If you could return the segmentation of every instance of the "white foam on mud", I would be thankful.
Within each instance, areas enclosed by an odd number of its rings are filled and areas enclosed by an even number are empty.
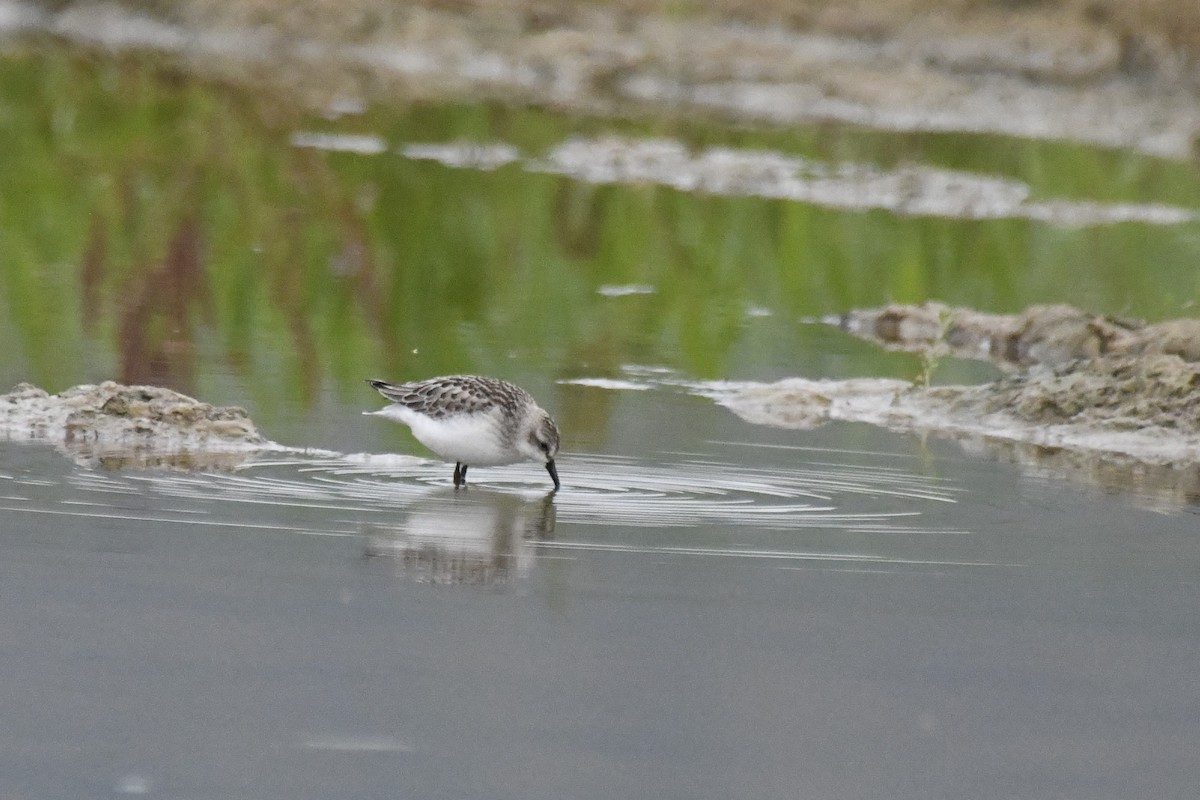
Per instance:
[[[562,175],[596,184],[656,184],[687,192],[726,196],[752,196],[796,201],[847,211],[886,210],[902,216],[930,216],[963,219],[1024,218],[1064,226],[1078,227],[1132,222],[1167,226],[1200,220],[1200,210],[1162,204],[1114,203],[1033,197],[1031,187],[1016,179],[913,164],[887,169],[864,163],[830,163],[775,151],[715,147],[693,152],[679,140],[658,138],[642,139],[613,137],[572,137],[551,148],[541,157],[524,156],[513,145],[458,142],[439,144],[409,143],[398,150],[405,157],[433,160],[453,168],[492,169],[501,164],[520,163],[527,171]],[[600,287],[599,292],[610,297],[653,292],[653,287],[639,285]]]
[[[592,183],[656,183],[685,191],[728,196],[757,196],[798,201],[844,210],[884,209],[903,216],[937,216],[967,219],[1023,217],[1063,225],[1081,226],[1133,221],[1157,224],[1176,224],[1200,219],[1197,210],[1154,204],[1105,204],[1094,201],[1033,200],[1029,186],[1018,180],[914,164],[885,169],[862,163],[828,163],[772,151],[717,147],[691,153],[683,143],[667,139],[586,138],[574,137],[551,149],[543,159],[527,162],[528,169],[568,175]]]
[[[305,131],[298,131],[292,134],[290,141],[293,147],[317,149],[332,152],[344,152],[368,155],[376,155],[386,151],[387,145],[381,137],[370,135],[358,135]]]
[[[559,380],[558,384],[573,385],[612,390],[645,391],[652,389],[652,385],[625,380],[595,377],[597,378],[580,378]]]
[[[492,170],[521,159],[520,151],[514,146],[504,143],[477,143],[460,141],[448,143],[412,143],[403,145],[399,149],[400,154],[409,159],[434,161],[450,167]]]
[[[656,290],[654,286],[647,284],[605,284],[596,289],[597,294],[608,297],[619,297],[654,294]]]

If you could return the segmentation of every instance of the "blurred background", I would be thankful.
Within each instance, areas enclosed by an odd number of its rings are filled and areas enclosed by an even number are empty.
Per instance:
[[[333,446],[337,405],[368,403],[362,377],[401,379],[461,371],[501,374],[545,391],[559,378],[618,376],[625,364],[652,364],[700,379],[915,374],[916,359],[880,353],[802,322],[865,305],[935,299],[1001,313],[1049,301],[1151,320],[1191,314],[1200,286],[1200,186],[1195,159],[1200,11],[1190,2],[931,0],[544,3],[510,0],[410,3],[144,1],[105,3],[1,3],[0,157],[0,385],[25,380],[52,391],[105,379],[166,386],[214,402],[244,405],[274,440]],[[567,415],[601,429],[604,411],[560,388]],[[948,366],[941,379],[972,379],[991,373],[981,366]]]

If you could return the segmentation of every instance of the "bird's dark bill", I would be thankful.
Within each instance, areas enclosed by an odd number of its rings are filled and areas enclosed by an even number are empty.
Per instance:
[[[561,486],[554,461],[552,459],[546,463],[546,468],[550,475],[553,481],[555,491],[559,490]]]

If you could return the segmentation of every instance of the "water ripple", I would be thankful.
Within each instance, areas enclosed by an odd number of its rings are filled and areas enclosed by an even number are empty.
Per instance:
[[[659,453],[650,459],[600,454],[561,454],[564,490],[551,496],[544,470],[533,464],[473,471],[471,488],[456,492],[445,464],[408,456],[386,454],[278,453],[223,472],[69,470],[56,482],[26,471],[3,475],[5,492],[0,511],[81,518],[109,525],[116,521],[150,523],[154,530],[210,529],[358,539],[366,556],[387,556],[411,579],[442,582],[494,583],[528,576],[536,557],[575,560],[586,554],[640,556],[656,559],[727,558],[783,569],[894,571],[1016,566],[989,546],[992,540],[954,526],[958,486],[950,480],[909,472],[901,462],[876,454],[808,448],[780,466],[720,460],[711,454]]]
[[[554,500],[560,522],[589,525],[665,528],[708,526],[779,530],[830,528],[877,533],[892,531],[962,533],[954,530],[933,530],[924,524],[923,511],[931,504],[954,503],[956,488],[944,481],[885,466],[812,462],[784,468],[756,468],[690,455],[658,463],[609,455],[565,454],[561,461],[568,480]],[[339,457],[300,458],[288,457],[252,462],[233,473],[134,472],[130,473],[77,472],[69,480],[87,496],[73,498],[72,506],[81,512],[89,503],[102,507],[127,504],[129,498],[157,496],[170,501],[190,501],[212,517],[267,517],[268,511],[251,512],[247,507],[304,509],[332,522],[365,514],[393,514],[448,483],[445,466],[405,456],[359,454]],[[541,497],[546,477],[535,464],[476,471],[473,486]],[[173,508],[171,517],[185,518],[186,503],[153,503]]]

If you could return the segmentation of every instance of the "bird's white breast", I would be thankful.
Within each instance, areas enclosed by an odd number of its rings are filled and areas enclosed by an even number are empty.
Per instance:
[[[523,456],[504,440],[504,433],[495,415],[491,413],[458,414],[435,419],[398,404],[394,404],[371,413],[408,425],[417,440],[447,461],[458,462],[472,466],[493,466],[511,464],[523,460]]]

